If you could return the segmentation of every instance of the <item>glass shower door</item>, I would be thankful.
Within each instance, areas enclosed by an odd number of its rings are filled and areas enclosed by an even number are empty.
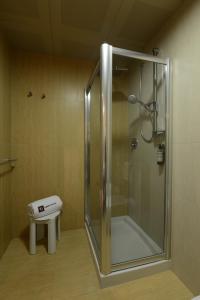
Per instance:
[[[112,207],[111,230],[111,260],[114,269],[119,269],[121,264],[132,265],[137,265],[156,260],[163,259],[166,249],[166,183],[166,87],[167,83],[166,78],[166,64],[160,63],[149,60],[131,57],[123,55],[123,49],[118,49],[121,55],[113,54],[112,91]]]
[[[101,47],[100,61],[89,80],[85,93],[85,224],[93,251],[97,259],[100,271],[105,275],[115,271],[136,266],[168,259],[170,252],[170,155],[169,141],[170,137],[169,130],[169,60],[150,55],[113,47],[104,43]]]
[[[87,113],[86,123],[87,145],[87,172],[86,176],[87,178],[86,185],[87,185],[85,209],[86,211],[86,219],[91,235],[97,256],[98,259],[100,259],[101,244],[101,220],[100,197],[100,165],[101,145],[100,122],[100,80],[99,67],[97,64],[95,75],[92,81],[92,86],[86,91],[85,104],[86,105],[85,109]]]

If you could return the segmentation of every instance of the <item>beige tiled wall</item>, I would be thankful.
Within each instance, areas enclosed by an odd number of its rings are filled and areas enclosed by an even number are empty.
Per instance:
[[[129,124],[129,138],[131,143],[132,138],[137,138],[138,142],[138,147],[130,152],[129,169],[129,214],[160,247],[161,249],[163,248],[164,234],[164,226],[165,188],[165,164],[158,165],[156,156],[159,143],[165,143],[165,134],[155,135],[150,143],[144,141],[141,136],[141,129],[148,140],[152,135],[153,126],[152,115],[148,113],[138,104],[129,104],[129,114],[128,118]],[[128,80],[129,84],[128,91],[128,95],[133,94],[140,98],[146,103],[153,101],[153,64],[149,62],[133,61],[133,59],[129,67],[129,76]],[[160,82],[160,90],[164,90],[164,86],[163,82]],[[140,76],[142,77],[141,88],[141,96],[140,93]],[[158,96],[158,103],[161,104],[162,98]]]
[[[172,179],[173,183],[172,187],[173,191],[172,198],[173,205],[172,218],[172,251],[173,269],[184,282],[191,288],[194,293],[200,293],[200,154],[200,55],[200,1],[188,1],[183,7],[165,27],[151,43],[150,48],[156,46],[160,48],[162,57],[169,56],[172,60],[173,69],[172,78],[172,86],[173,126],[173,175]]]
[[[127,94],[127,83],[126,72],[122,71],[117,73],[113,72],[113,82],[112,105],[112,216],[118,216],[127,215],[128,195],[128,155],[129,151],[128,144],[128,117]]]
[[[10,93],[10,76],[9,53],[8,49],[1,35],[0,37],[0,159],[8,158],[10,155]],[[11,238],[11,218],[10,185],[11,171],[10,166],[6,164],[0,166],[0,257],[4,252]]]
[[[164,231],[164,190],[165,170],[164,165],[158,166],[156,159],[156,153],[158,144],[164,141],[164,135],[158,138],[154,138],[152,143],[145,143],[142,139],[140,133],[142,127],[146,136],[151,136],[152,132],[152,126],[149,115],[145,114],[138,104],[133,105],[128,103],[128,95],[135,94],[139,98],[140,74],[140,64],[132,59],[124,59],[121,62],[118,57],[114,57],[114,63],[122,64],[126,71],[113,72],[112,134],[112,216],[130,215],[160,247],[163,247]],[[142,99],[147,102],[152,100],[153,75],[151,63],[151,69],[147,63],[143,68]],[[138,148],[135,150],[131,150],[131,144],[132,138],[138,138]]]
[[[84,88],[92,70],[93,64],[86,61],[51,57],[51,56],[26,53],[17,53],[13,55],[12,68],[12,81],[11,97],[12,113],[12,128],[11,132],[12,144],[12,155],[17,157],[18,159],[12,178],[12,217],[13,221],[12,232],[13,237],[21,235],[27,232],[28,222],[26,207],[27,203],[54,194],[60,195],[64,203],[64,211],[61,220],[61,225],[63,229],[71,229],[83,227],[83,159],[84,155],[83,146],[84,141],[83,137],[84,133]],[[32,91],[32,97],[27,97],[28,91]],[[41,99],[42,94],[45,94],[45,98]]]

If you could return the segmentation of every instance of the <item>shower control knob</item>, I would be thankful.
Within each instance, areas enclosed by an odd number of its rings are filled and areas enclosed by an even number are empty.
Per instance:
[[[131,150],[133,150],[137,149],[138,145],[138,139],[136,138],[132,138],[131,143]]]

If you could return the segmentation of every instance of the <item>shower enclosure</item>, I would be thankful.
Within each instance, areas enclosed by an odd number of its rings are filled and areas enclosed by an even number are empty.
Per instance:
[[[158,49],[154,49],[153,56],[141,53],[113,47],[104,43],[101,47],[100,58],[85,90],[85,223],[93,253],[100,272],[105,275],[117,271],[170,259],[170,194],[171,190],[170,175],[170,119],[169,96],[169,59],[158,58]]]

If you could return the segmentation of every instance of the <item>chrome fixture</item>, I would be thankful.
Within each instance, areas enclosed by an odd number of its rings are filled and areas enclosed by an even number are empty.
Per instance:
[[[142,106],[149,112],[154,112],[154,108],[152,109],[151,110],[151,105],[155,104],[154,103],[154,101],[150,102],[146,104],[142,101],[138,99],[137,98],[134,94],[132,94],[128,96],[128,102],[132,104],[134,104],[138,103]]]
[[[131,146],[130,144],[131,148],[132,151],[137,149],[138,145],[138,139],[136,138],[132,138],[131,141]]]
[[[11,163],[11,167],[14,167],[16,165],[14,164],[17,159],[15,158],[6,158],[4,159],[0,159],[0,165],[5,165],[3,164]]]
[[[138,103],[146,110],[150,113],[152,113],[154,116],[154,110],[156,109],[154,104],[156,103],[153,101],[150,102],[146,104],[142,101],[138,99],[137,98],[134,94],[128,96],[128,102],[132,104],[134,104]],[[153,138],[153,131],[152,129],[152,134],[150,138],[147,138],[144,136],[143,129],[141,129],[140,134],[143,140],[147,143],[151,143]],[[153,108],[150,107],[153,105]]]
[[[153,100],[147,103],[145,103],[141,100],[142,88],[142,80],[143,64],[141,65],[140,74],[139,99],[133,94],[128,96],[128,102],[134,104],[139,103],[145,110],[151,114],[150,116],[152,124],[152,133],[150,137],[150,138],[145,137],[143,133],[143,132],[142,128],[140,133],[142,138],[146,143],[150,143],[153,141],[153,137],[163,133],[166,131],[164,130],[159,130],[158,127],[158,119],[157,121],[158,115],[158,95],[157,97],[158,91],[158,62],[152,61],[153,63],[153,94],[152,96]],[[154,57],[157,57],[159,53],[159,48],[153,48],[152,52]]]
[[[33,95],[31,91],[29,91],[27,95],[28,98],[32,97]]]
[[[158,75],[157,68],[157,63],[153,63],[153,99],[155,99],[155,102],[153,104],[153,113],[154,111],[153,118],[153,129],[152,136],[154,133],[157,134],[157,114],[158,116],[157,107],[157,79]],[[153,56],[158,56],[159,52],[159,48],[153,48],[152,52],[153,54]]]
[[[128,71],[128,69],[129,68],[125,67],[114,66],[113,69],[113,71]]]

